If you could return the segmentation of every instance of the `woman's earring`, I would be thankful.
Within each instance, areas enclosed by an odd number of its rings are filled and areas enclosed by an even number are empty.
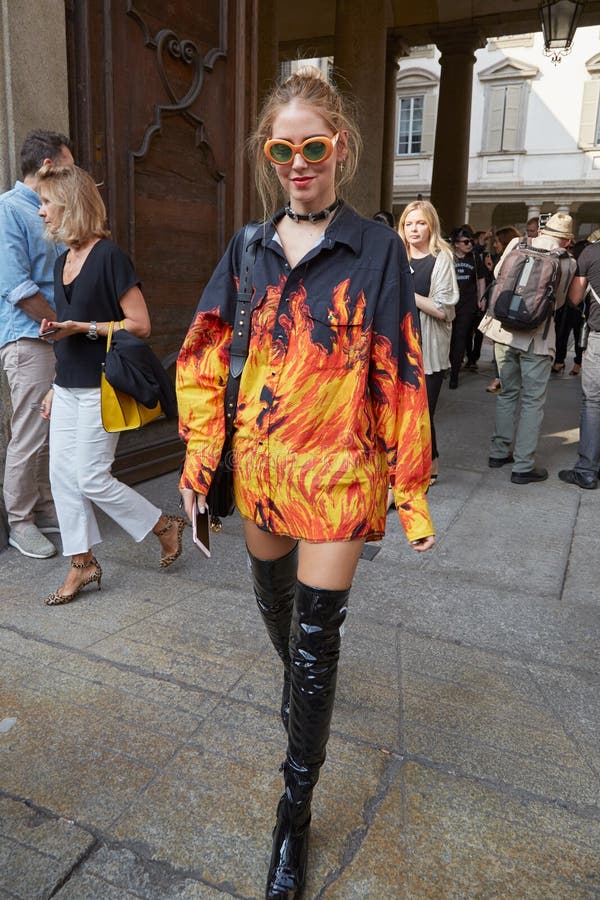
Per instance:
[[[343,174],[344,168],[344,163],[342,160],[339,164],[340,175],[341,174]]]

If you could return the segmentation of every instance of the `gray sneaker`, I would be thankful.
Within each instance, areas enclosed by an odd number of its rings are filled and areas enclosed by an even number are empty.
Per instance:
[[[9,544],[21,553],[26,556],[40,559],[52,557],[57,553],[57,549],[39,530],[34,524],[29,524],[24,526],[20,531],[11,530],[9,537]]]

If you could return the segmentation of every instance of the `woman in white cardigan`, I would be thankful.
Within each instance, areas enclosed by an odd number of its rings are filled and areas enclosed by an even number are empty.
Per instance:
[[[433,205],[424,199],[407,204],[401,216],[398,230],[406,248],[414,278],[416,304],[420,312],[423,356],[432,433],[432,464],[431,485],[438,479],[438,452],[434,422],[434,413],[445,373],[450,367],[449,355],[452,326],[459,294],[451,247],[442,239],[439,218]]]

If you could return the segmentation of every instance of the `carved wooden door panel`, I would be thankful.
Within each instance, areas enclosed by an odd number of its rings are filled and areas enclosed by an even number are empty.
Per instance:
[[[253,50],[251,45],[253,0],[119,0],[66,0],[69,62],[71,125],[77,163],[90,171],[101,185],[113,238],[132,257],[152,318],[152,347],[171,371],[203,286],[235,229],[245,220],[249,205],[249,178],[241,149],[252,119]],[[174,423],[157,422],[134,435],[122,435],[116,465],[121,477],[134,481],[171,469],[183,455]]]

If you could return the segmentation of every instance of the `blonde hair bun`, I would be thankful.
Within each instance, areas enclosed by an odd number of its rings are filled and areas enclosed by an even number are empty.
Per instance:
[[[320,69],[311,64],[306,63],[301,65],[284,80],[284,85],[296,78],[306,79],[310,78],[314,78],[324,82],[327,80],[324,78]]]

